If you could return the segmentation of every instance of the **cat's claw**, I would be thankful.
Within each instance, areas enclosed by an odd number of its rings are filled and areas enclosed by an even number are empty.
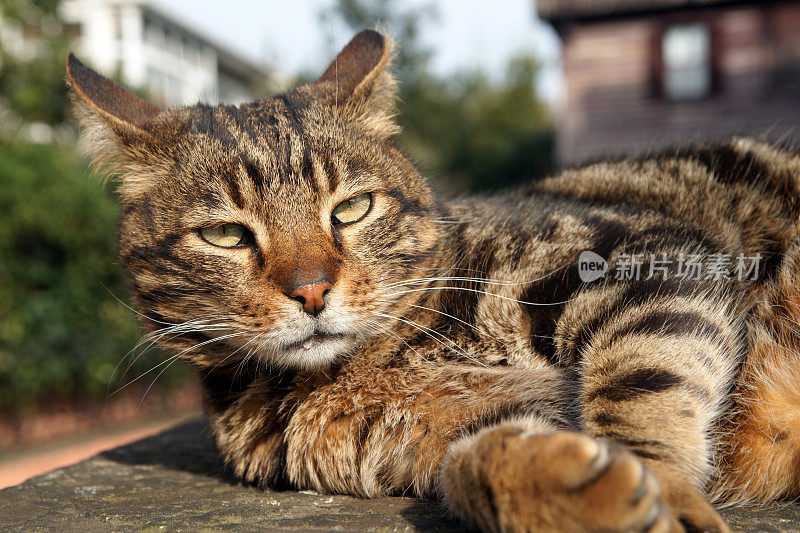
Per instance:
[[[480,512],[474,517],[484,529],[496,531],[560,531],[587,532],[592,531],[666,533],[685,531],[661,497],[661,488],[655,475],[637,458],[622,447],[581,434],[566,431],[546,434],[526,434],[511,426],[501,426],[478,435],[468,447],[454,448],[453,453],[463,456],[449,458],[444,477],[457,476],[448,482],[445,478],[445,490],[468,491],[472,494],[446,494],[447,498],[454,507],[459,507],[459,502]]]

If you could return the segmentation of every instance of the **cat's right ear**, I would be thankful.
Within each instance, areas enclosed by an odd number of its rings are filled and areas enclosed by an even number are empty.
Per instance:
[[[143,126],[161,112],[159,108],[149,103],[83,64],[71,52],[67,61],[67,76],[75,108],[75,113],[87,151],[91,154],[96,163],[104,163],[116,159],[121,145],[146,139],[151,136]]]
[[[67,62],[67,71],[68,81],[77,102],[86,106],[87,110],[97,115],[115,130],[123,131],[140,130],[141,125],[156,116],[161,110],[88,67],[79,61],[74,54],[70,53]]]
[[[323,74],[314,84],[325,93],[328,101],[354,119],[363,123],[378,133],[389,136],[397,132],[398,128],[393,119],[396,96],[396,82],[390,68],[393,54],[393,42],[383,34],[374,30],[364,30],[355,35],[351,40],[339,53]]]

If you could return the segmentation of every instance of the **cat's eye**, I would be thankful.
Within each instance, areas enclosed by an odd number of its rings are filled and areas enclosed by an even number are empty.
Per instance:
[[[214,226],[204,227],[199,230],[201,237],[209,243],[215,246],[226,248],[242,247],[253,243],[253,238],[252,233],[242,225],[229,223]]]
[[[361,219],[366,215],[370,208],[372,203],[372,196],[369,192],[347,200],[339,204],[332,212],[332,221],[335,225],[352,223]]]

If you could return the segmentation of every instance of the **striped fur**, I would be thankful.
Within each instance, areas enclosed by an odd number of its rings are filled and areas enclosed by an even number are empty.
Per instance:
[[[794,475],[800,451],[800,403],[797,326],[800,319],[798,215],[800,159],[794,151],[745,139],[584,166],[502,195],[438,202],[415,166],[393,146],[391,44],[379,33],[367,31],[356,35],[318,82],[240,107],[202,105],[165,111],[153,108],[71,59],[68,68],[83,131],[95,160],[121,174],[120,262],[130,276],[134,298],[150,337],[197,367],[205,388],[207,413],[220,453],[238,476],[267,486],[288,483],[295,487],[368,496],[408,493],[443,499],[458,516],[489,531],[638,531],[727,530],[703,494],[722,502],[757,502],[800,495],[800,478]],[[764,257],[759,277],[742,280],[726,275],[680,280],[675,266],[687,257],[712,258],[721,254]],[[288,280],[311,275],[312,265],[334,280],[321,313],[310,317],[285,289]],[[221,223],[239,223],[252,232],[253,244],[235,249],[218,249],[200,239],[198,228]],[[627,258],[638,254],[670,260],[665,270],[633,280],[611,275]],[[364,220],[341,226],[331,224],[334,206],[366,192],[373,198]],[[577,273],[579,254],[588,249],[609,260],[610,275],[584,284]]]

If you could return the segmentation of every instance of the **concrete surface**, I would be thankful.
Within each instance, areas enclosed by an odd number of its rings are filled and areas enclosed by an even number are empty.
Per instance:
[[[0,531],[177,531],[278,529],[313,531],[456,531],[462,529],[458,523],[447,518],[437,503],[409,498],[386,498],[370,500],[292,491],[265,491],[242,484],[227,474],[217,457],[203,420],[194,420],[162,433],[100,454],[77,464],[42,475],[0,492]],[[736,530],[750,532],[800,532],[800,504],[785,504],[766,510],[728,510],[723,513]]]

